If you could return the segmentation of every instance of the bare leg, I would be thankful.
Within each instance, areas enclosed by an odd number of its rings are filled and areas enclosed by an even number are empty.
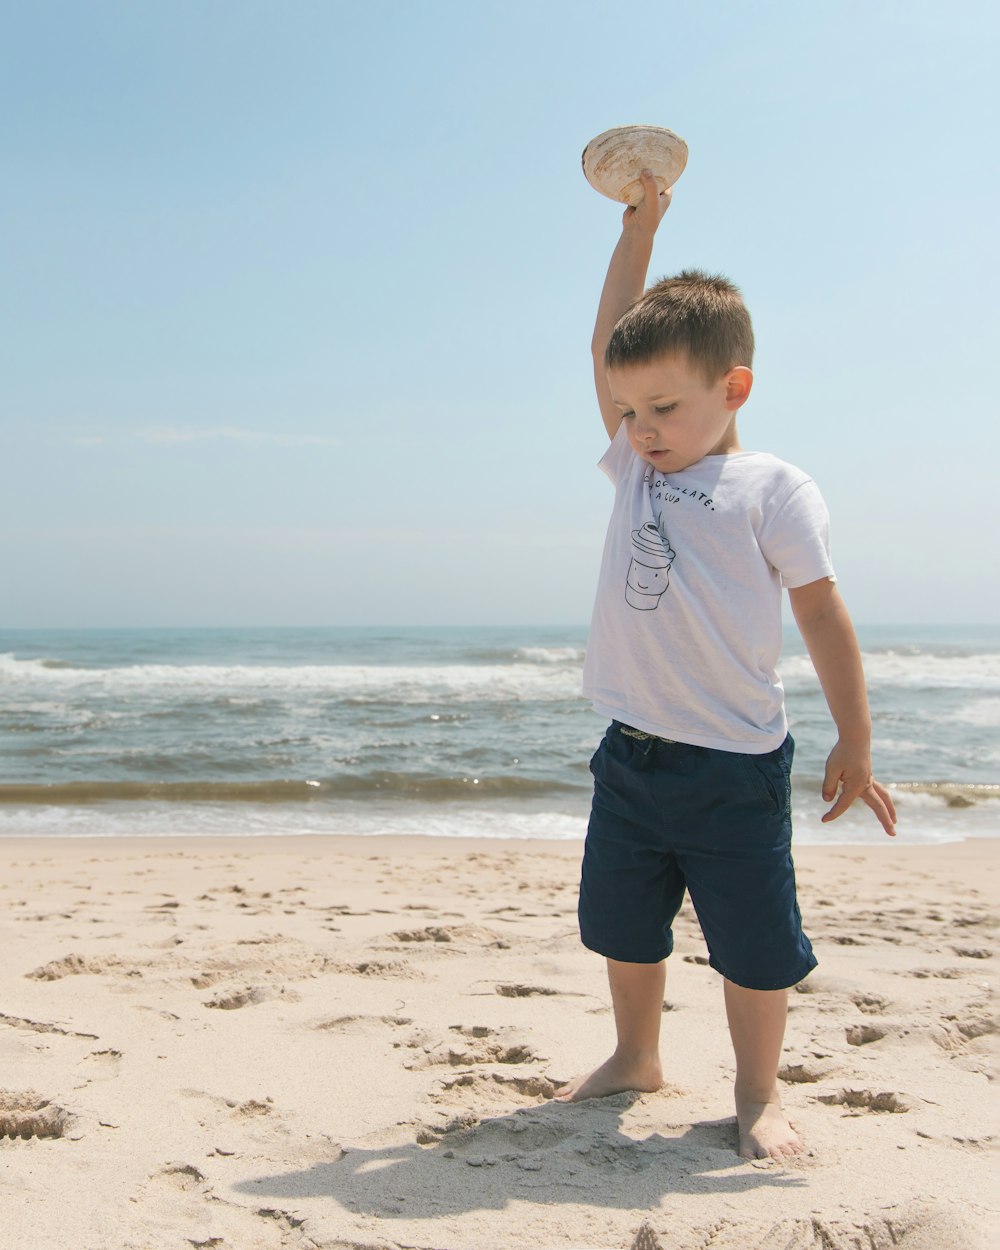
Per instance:
[[[739,1153],[743,1158],[787,1157],[801,1152],[805,1145],[784,1115],[777,1086],[777,1072],[780,1060],[787,1014],[788,990],[764,991],[747,989],[725,980],[724,985],[727,1014],[736,1060],[735,1100],[739,1130]]]
[[[665,986],[665,962],[654,964],[625,963],[608,959],[607,964],[617,1035],[617,1046],[612,1056],[597,1069],[568,1083],[554,1094],[557,1099],[568,1102],[609,1095],[627,1090],[654,1091],[663,1084],[659,1052],[659,1037]]]

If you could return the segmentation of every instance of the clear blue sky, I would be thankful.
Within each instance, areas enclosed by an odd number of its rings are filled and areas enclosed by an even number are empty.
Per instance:
[[[997,353],[997,6],[986,3],[647,2],[296,2],[292,0],[38,0],[5,4],[0,67],[4,320],[0,349],[2,452],[0,626],[586,622],[611,494],[595,465],[605,441],[588,374],[591,321],[621,212],[585,184],[578,157],[592,134],[633,120],[670,126],[687,139],[692,154],[657,242],[653,277],[693,265],[726,272],[744,287],[759,339],[756,390],[740,418],[744,446],[770,450],[812,472],[831,505],[840,584],[857,621],[999,622],[997,440],[993,375]]]

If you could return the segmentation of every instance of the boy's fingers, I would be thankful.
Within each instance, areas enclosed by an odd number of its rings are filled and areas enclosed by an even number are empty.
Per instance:
[[[853,790],[846,784],[833,806],[820,818],[823,823],[835,820],[850,808],[855,799],[860,798],[873,811],[888,836],[895,836],[896,811],[891,797],[883,787],[873,779],[864,787]],[[836,792],[828,793],[824,785],[823,797],[825,801],[830,801]]]
[[[864,797],[867,804],[874,811],[888,836],[896,836],[895,826],[897,817],[895,807],[890,794],[878,783],[874,781]]]
[[[863,800],[874,813],[888,836],[895,836],[895,810],[891,800],[884,790],[874,782],[862,795]]]
[[[672,193],[669,187],[661,192],[655,177],[649,169],[640,171],[640,179],[643,189],[643,197],[637,205],[627,207],[622,216],[623,226],[628,226],[637,214],[641,214],[640,220],[655,229],[665,214],[670,204]]]
[[[870,787],[871,781],[864,783],[852,780],[842,774],[832,776],[828,775],[824,780],[822,791],[822,798],[827,802],[835,801],[833,806],[823,819],[834,819],[848,809],[855,800],[863,795],[866,789]]]
[[[837,799],[833,806],[821,817],[821,821],[825,823],[836,819],[844,813],[850,806],[853,800],[843,792]],[[825,801],[829,801],[828,796],[824,795]]]
[[[896,819],[896,811],[893,800],[889,792],[879,783],[873,780],[872,787],[894,822]]]
[[[658,182],[652,172],[648,169],[641,172],[641,179],[644,190],[644,200],[650,208],[660,209],[662,200],[669,205],[671,194],[671,188],[666,188],[661,192]]]
[[[860,788],[853,788],[842,773],[835,773],[828,769],[824,779],[821,793],[824,801],[834,803],[833,807],[821,818],[825,821],[834,820],[845,812],[860,792]]]

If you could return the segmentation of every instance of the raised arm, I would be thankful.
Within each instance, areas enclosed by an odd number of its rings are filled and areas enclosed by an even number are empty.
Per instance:
[[[849,614],[835,585],[827,578],[790,590],[789,596],[795,618],[812,660],[838,731],[838,741],[828,757],[822,789],[822,798],[834,804],[821,819],[825,822],[837,819],[858,797],[871,809],[889,837],[895,835],[896,812],[890,794],[873,778],[871,758],[871,722],[861,656]]]
[[[600,300],[592,342],[595,385],[602,417],[610,438],[614,438],[622,419],[622,414],[613,403],[604,366],[604,355],[614,324],[641,295],[644,289],[655,233],[670,203],[671,189],[659,193],[656,179],[646,170],[642,176],[645,193],[644,200],[636,207],[628,207],[624,212],[622,234],[612,256]]]

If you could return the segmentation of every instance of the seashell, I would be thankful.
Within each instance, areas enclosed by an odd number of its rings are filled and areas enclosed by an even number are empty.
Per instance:
[[[689,151],[685,141],[668,128],[644,125],[632,125],[610,129],[598,135],[587,144],[582,155],[583,171],[589,183],[602,194],[612,199],[635,206],[641,201],[643,193],[640,176],[643,169],[650,169],[654,175],[661,191],[675,183],[685,168]]]

